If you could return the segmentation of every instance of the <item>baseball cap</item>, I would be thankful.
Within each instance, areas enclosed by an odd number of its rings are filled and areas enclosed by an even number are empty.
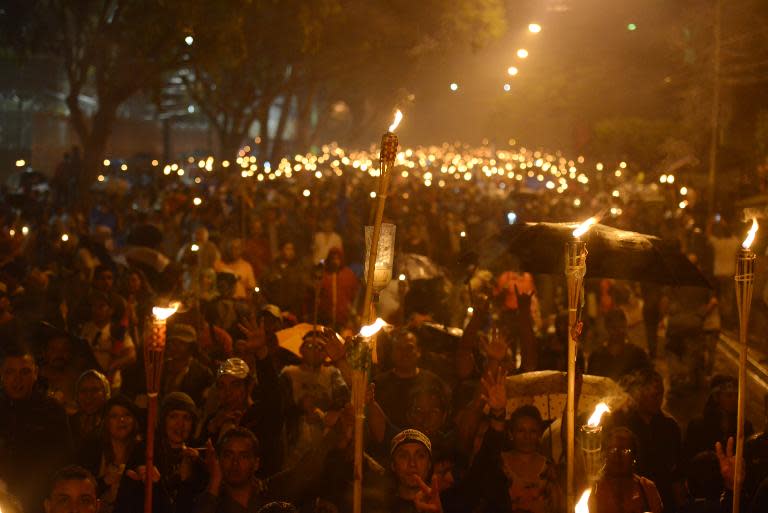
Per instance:
[[[397,448],[401,445],[407,443],[420,443],[427,449],[431,458],[432,454],[432,447],[430,439],[423,433],[415,429],[405,429],[393,437],[390,446],[390,455],[393,455]]]
[[[282,319],[282,314],[281,310],[277,305],[271,304],[267,304],[261,308],[261,313],[267,313],[278,319]]]
[[[250,372],[250,368],[245,361],[239,358],[230,358],[222,362],[217,371],[217,378],[226,375],[230,375],[241,380],[247,378]]]

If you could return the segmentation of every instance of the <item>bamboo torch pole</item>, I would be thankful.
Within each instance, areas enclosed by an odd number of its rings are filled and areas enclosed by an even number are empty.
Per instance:
[[[144,502],[144,513],[152,513],[152,495],[154,459],[154,446],[155,426],[157,419],[158,397],[162,372],[163,357],[166,339],[166,323],[168,318],[175,313],[179,305],[174,304],[167,308],[153,307],[152,313],[150,339],[144,343],[144,356],[148,402],[145,466],[146,470]]]
[[[394,132],[402,118],[402,114],[398,109],[393,123],[382,137],[380,156],[379,186],[377,193],[377,204],[373,227],[367,264],[366,283],[361,317],[367,325],[372,324],[375,317],[373,308],[374,286],[376,269],[375,265],[377,257],[384,211],[391,175],[398,148],[398,139]],[[355,414],[354,439],[353,513],[361,513],[362,509],[363,447],[365,396],[367,389],[368,358],[373,355],[368,351],[363,353],[357,364],[353,365],[352,402]],[[359,341],[361,345],[369,342]]]
[[[739,339],[740,345],[738,391],[736,450],[734,469],[733,503],[732,510],[735,513],[739,512],[744,469],[744,461],[743,457],[746,391],[746,370],[748,350],[748,328],[754,282],[756,255],[750,248],[756,234],[758,226],[757,220],[753,218],[753,224],[737,255],[737,270],[735,276],[735,284],[737,305],[739,317]]]
[[[573,233],[573,239],[566,243],[566,251],[565,272],[567,280],[568,296],[569,327],[568,332],[568,370],[567,374],[566,433],[566,483],[567,511],[574,511],[575,503],[574,487],[575,437],[575,389],[577,342],[575,338],[575,330],[578,319],[577,315],[582,295],[583,280],[586,272],[586,260],[587,254],[586,243],[579,238],[586,233],[590,226],[596,222],[596,218],[592,217],[577,227]]]

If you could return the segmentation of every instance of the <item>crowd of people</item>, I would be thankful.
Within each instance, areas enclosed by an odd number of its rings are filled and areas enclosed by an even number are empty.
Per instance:
[[[255,182],[219,169],[215,174],[159,175],[149,165],[122,186],[94,188],[90,210],[73,200],[68,181],[60,176],[46,195],[33,187],[14,194],[3,190],[0,256],[0,509],[5,513],[142,512],[146,481],[153,482],[153,510],[159,513],[347,512],[352,503],[354,413],[350,402],[353,365],[345,349],[360,327],[365,226],[373,200],[363,182],[338,175],[314,181],[311,190],[294,181]],[[736,380],[714,370],[714,342],[721,327],[735,319],[725,299],[738,242],[723,218],[709,223],[681,210],[627,204],[611,224],[672,239],[720,286],[713,289],[674,289],[651,284],[598,280],[587,281],[585,307],[578,327],[569,326],[562,277],[527,274],[511,256],[491,265],[483,259],[491,241],[512,221],[574,221],[595,205],[577,205],[571,197],[493,190],[462,179],[450,188],[425,187],[421,181],[395,181],[387,206],[387,220],[398,226],[395,278],[380,296],[379,312],[389,324],[378,337],[378,356],[366,397],[363,512],[566,512],[564,441],[551,425],[565,425],[562,412],[548,419],[532,404],[508,411],[507,376],[538,370],[566,370],[568,329],[580,339],[577,382],[587,373],[618,381],[628,397],[603,420],[603,470],[594,478],[576,464],[577,490],[591,489],[589,511],[600,513],[729,511],[733,484],[733,441],[736,431]],[[182,304],[168,322],[152,468],[145,466],[147,406],[145,351],[153,305]],[[768,437],[748,423],[742,513],[768,511]],[[703,388],[710,392],[703,413],[683,426],[664,409],[665,397]],[[291,344],[283,336],[304,323],[309,327]],[[592,412],[577,409],[577,427]]]

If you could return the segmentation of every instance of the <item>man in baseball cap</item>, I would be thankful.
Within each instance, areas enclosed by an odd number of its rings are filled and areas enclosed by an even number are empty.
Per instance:
[[[420,431],[413,429],[406,429],[397,434],[391,441],[390,450],[391,469],[394,475],[396,484],[396,495],[392,510],[399,511],[442,511],[438,483],[431,479],[432,475],[432,447],[430,439]],[[426,485],[431,481],[431,486]]]

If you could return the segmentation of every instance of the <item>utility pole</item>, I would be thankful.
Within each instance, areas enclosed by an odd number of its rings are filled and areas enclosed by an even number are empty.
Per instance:
[[[719,142],[719,125],[720,105],[721,83],[721,58],[722,28],[722,0],[715,0],[714,41],[713,70],[713,89],[710,126],[711,130],[710,136],[708,182],[707,211],[709,221],[715,215],[715,203],[718,148]]]

